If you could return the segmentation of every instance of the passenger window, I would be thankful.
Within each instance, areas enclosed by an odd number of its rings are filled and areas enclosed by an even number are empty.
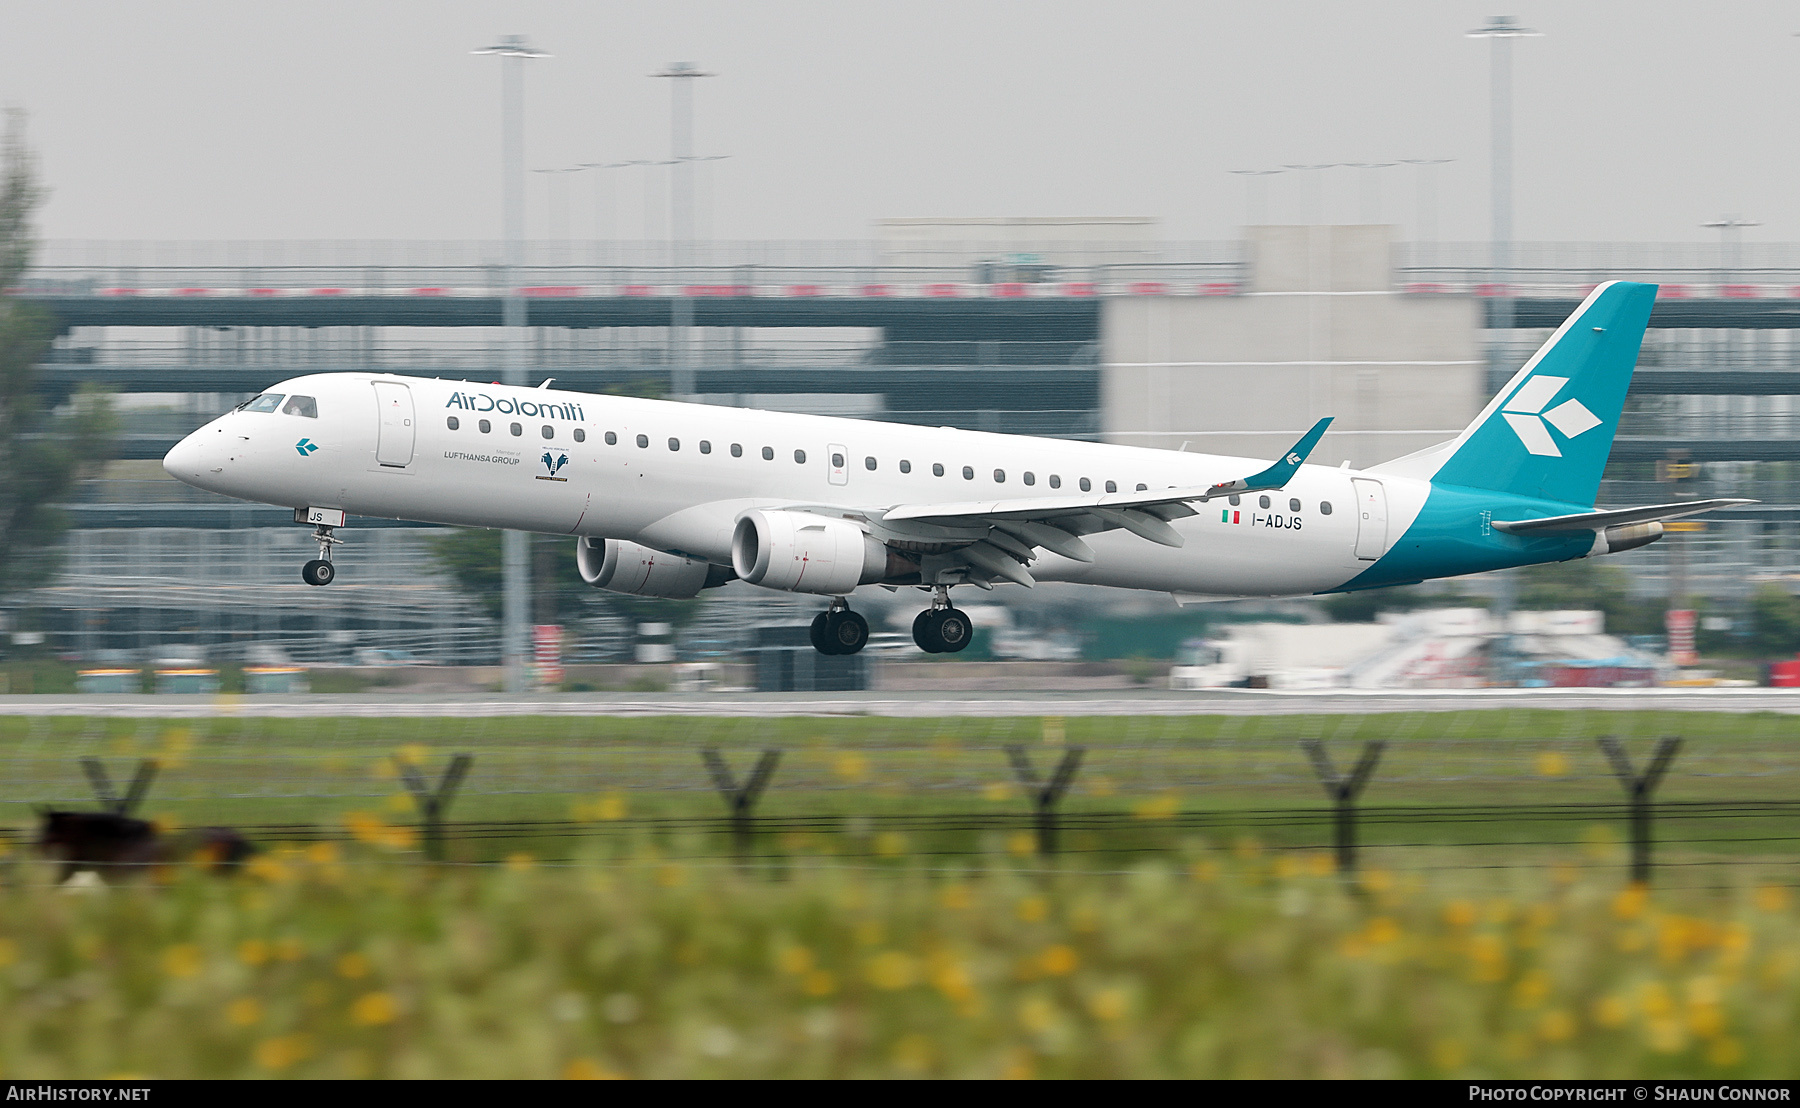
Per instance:
[[[1051,488],[1056,489],[1061,488],[1061,479],[1059,475],[1051,474],[1048,479],[1048,483]]]
[[[1135,491],[1142,492],[1147,491],[1147,487],[1144,483],[1140,483],[1135,486]]]
[[[1005,473],[1003,469],[994,469],[994,481],[997,483],[1005,483]]]
[[[1117,493],[1117,486],[1115,481],[1107,480],[1104,487],[1107,493]]]
[[[834,469],[845,467],[845,460],[844,455],[834,452],[831,456],[831,464]],[[872,464],[869,468],[873,468]]]
[[[240,406],[239,411],[262,413],[271,413],[276,411],[285,394],[266,393],[255,397]]]
[[[796,449],[794,452],[794,461],[798,464],[804,464],[806,460],[806,455],[804,450]]]
[[[1241,499],[1238,494],[1231,494],[1228,499],[1228,503],[1233,506],[1239,506]]]
[[[764,446],[761,451],[762,458],[766,461],[772,461],[774,456],[774,452],[772,447]]]
[[[877,460],[872,456],[865,457],[865,468],[870,471],[875,471],[878,466]]]
[[[672,437],[668,439],[668,449],[672,452],[678,452],[680,449],[680,442],[678,438]]]
[[[1035,483],[1035,476],[1031,471],[1026,471],[1023,475],[1023,483],[1028,486],[1033,486]]]
[[[730,447],[730,453],[732,457],[742,457],[743,451],[741,444],[733,443]]]
[[[940,477],[944,476],[945,471],[944,466],[940,463],[933,463],[932,470],[934,476]]]
[[[712,445],[709,440],[700,440],[699,445],[699,451],[704,455],[708,455],[711,453]]]
[[[573,430],[573,439],[578,443],[585,442],[586,435],[584,429],[578,428]]]
[[[522,435],[522,424],[514,422],[510,424],[510,432],[513,436],[517,437]]]
[[[282,409],[283,414],[295,415],[307,418],[318,418],[318,413],[315,398],[296,394],[290,397]]]
[[[458,430],[460,425],[458,417],[454,416],[449,416],[446,421],[448,429],[453,431]]]
[[[478,428],[479,432],[485,434],[491,432],[492,426],[489,420],[485,419],[481,419],[478,423]]]
[[[1259,496],[1258,506],[1263,509],[1268,509],[1271,505],[1271,500],[1267,495]]]
[[[604,434],[604,442],[610,446],[617,444],[617,436],[615,432],[609,431]]]
[[[1302,509],[1301,500],[1292,497],[1289,502],[1289,508],[1290,512],[1299,513]]]
[[[1319,509],[1322,515],[1331,515],[1333,510],[1331,502],[1321,502]]]
[[[542,439],[549,440],[554,438],[555,432],[553,425],[543,425],[541,429]]]
[[[973,480],[974,476],[974,472],[972,466],[964,466],[962,469],[962,475],[965,480]]]
[[[640,448],[647,448],[649,444],[648,436],[644,434],[638,434],[635,439],[636,445]]]
[[[902,474],[911,473],[911,464],[909,460],[902,459],[899,463],[899,469]]]
[[[1080,491],[1086,492],[1091,491],[1091,487],[1092,487],[1090,479],[1083,477],[1079,479],[1079,485]]]

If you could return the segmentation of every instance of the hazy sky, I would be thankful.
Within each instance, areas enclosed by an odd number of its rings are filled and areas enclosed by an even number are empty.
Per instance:
[[[1488,45],[1462,33],[1503,12],[1546,34],[1516,44],[1517,234],[1520,239],[1701,240],[1701,221],[1732,211],[1763,221],[1746,240],[1800,241],[1794,182],[1800,175],[1800,6],[1790,2],[1525,2],[1509,8],[1464,2],[1023,2],[919,0],[883,5],[845,2],[351,2],[0,2],[0,103],[25,107],[51,194],[40,229],[53,238],[490,238],[499,235],[499,61],[468,53],[506,33],[523,33],[556,56],[528,64],[527,166],[668,157],[670,84],[647,75],[678,59],[718,73],[696,88],[696,152],[730,156],[705,168],[703,229],[720,238],[859,238],[883,215],[1147,215],[1162,218],[1169,238],[1227,238],[1245,218],[1245,186],[1226,171],[1302,163],[1454,157],[1437,175],[1439,239],[1485,238],[1488,218]],[[577,236],[666,234],[666,171],[628,169],[570,175],[563,229]],[[1365,200],[1354,170],[1325,173],[1322,210],[1330,221],[1357,221]],[[1414,169],[1379,170],[1384,220],[1414,224]],[[1273,222],[1306,221],[1312,205],[1297,176],[1272,177],[1267,212]],[[531,174],[527,228],[534,239],[551,231],[548,178]]]

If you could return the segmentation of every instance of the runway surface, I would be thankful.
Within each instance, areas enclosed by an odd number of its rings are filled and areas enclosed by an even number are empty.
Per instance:
[[[216,716],[303,717],[633,716],[823,716],[933,717],[1355,714],[1514,709],[1706,711],[1800,713],[1800,689],[1535,689],[1291,692],[1242,690],[1107,692],[1010,692],[934,694],[881,692],[772,694],[733,692],[674,694],[608,693],[543,694],[512,697],[489,695],[326,694],[235,696],[172,695],[0,696],[0,715],[189,718]]]

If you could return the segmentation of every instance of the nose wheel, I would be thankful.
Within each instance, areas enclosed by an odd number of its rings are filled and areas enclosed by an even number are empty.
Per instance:
[[[330,526],[320,525],[315,528],[313,537],[319,547],[319,557],[304,564],[302,571],[302,579],[307,585],[322,586],[330,584],[335,579],[335,570],[331,557],[331,548],[346,541],[334,536]]]
[[[869,631],[866,619],[848,608],[847,603],[840,598],[833,601],[831,608],[815,617],[810,629],[811,642],[816,651],[823,655],[833,656],[854,654],[862,650],[868,641]]]

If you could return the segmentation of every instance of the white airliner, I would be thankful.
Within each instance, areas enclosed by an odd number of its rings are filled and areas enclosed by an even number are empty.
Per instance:
[[[1633,549],[1660,538],[1663,520],[1748,501],[1715,499],[1596,512],[1594,502],[1657,287],[1616,281],[1599,287],[1457,438],[1365,471],[1302,464],[1330,421],[1322,419],[1278,462],[581,393],[358,372],[311,375],[284,381],[184,438],[163,461],[169,474],[202,490],[294,508],[296,521],[314,525],[320,556],[301,571],[309,585],[332,581],[334,531],[353,515],[574,536],[581,577],[593,586],[639,596],[685,598],[737,578],[764,588],[831,597],[813,624],[813,645],[825,654],[854,654],[867,642],[868,624],[846,601],[857,586],[920,587],[932,596],[913,624],[916,643],[927,652],[958,652],[971,640],[971,622],[949,599],[952,586],[1068,581],[1203,597],[1271,597],[1356,590]]]

